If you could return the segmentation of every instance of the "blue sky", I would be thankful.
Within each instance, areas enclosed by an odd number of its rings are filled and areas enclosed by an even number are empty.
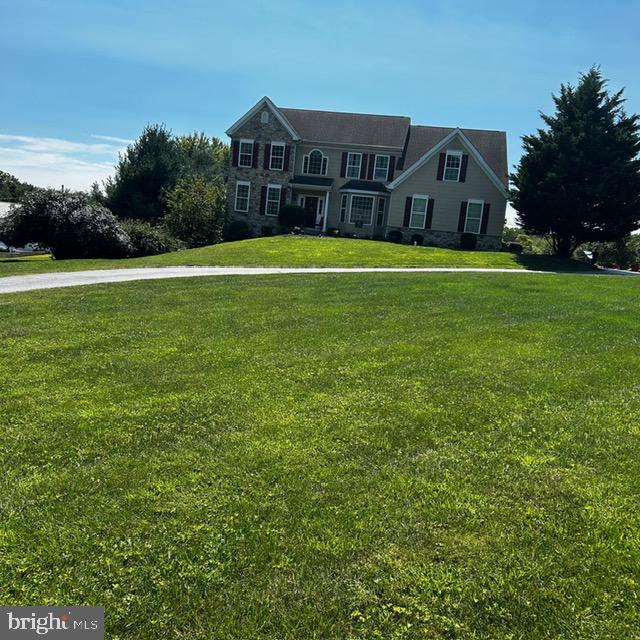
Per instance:
[[[564,81],[576,81],[579,72],[598,62],[615,90],[625,85],[628,111],[640,112],[640,1],[601,2],[589,0],[524,3],[468,1],[357,1],[289,2],[174,0],[0,0],[0,168],[37,184],[82,188],[108,175],[119,150],[149,122],[164,122],[176,133],[198,130],[227,139],[223,131],[265,93],[281,106],[410,115],[415,123],[507,130],[509,139],[509,161],[518,161],[521,135],[539,126],[538,110],[551,111],[551,94]]]

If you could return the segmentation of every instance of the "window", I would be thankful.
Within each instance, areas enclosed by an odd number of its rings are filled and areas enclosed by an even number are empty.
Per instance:
[[[250,186],[250,182],[236,182],[235,207],[235,211],[248,212],[249,204]]]
[[[341,198],[340,217],[340,222],[345,222],[346,218],[347,208],[348,199],[348,195],[344,194],[343,194]]]
[[[358,153],[348,153],[346,172],[346,177],[353,178],[359,178],[360,176],[362,154]]]
[[[365,196],[353,195],[351,198],[351,206],[349,222],[358,226],[367,225],[371,225],[374,202],[374,197],[370,196]]]
[[[284,163],[285,145],[282,143],[271,143],[270,158],[270,166],[269,164],[271,170],[282,170],[284,167]]]
[[[377,216],[376,221],[376,226],[382,226],[384,221],[385,202],[385,198],[378,198]]]
[[[305,174],[326,175],[328,160],[320,150],[314,149],[309,154],[304,156],[303,161],[303,173]]]
[[[267,190],[267,194],[266,203],[265,214],[269,216],[277,216],[280,209],[281,187],[280,185],[273,185],[269,184]]]
[[[462,152],[455,152],[447,151],[446,158],[444,176],[444,181],[458,181],[459,179],[462,157]]]
[[[261,114],[261,123],[263,124],[267,124],[269,121],[269,114],[267,111],[263,111]]]
[[[465,227],[465,232],[479,234],[481,226],[482,214],[484,202],[476,200],[469,200],[467,204],[467,209]]]
[[[375,161],[374,174],[373,176],[374,180],[379,180],[386,181],[388,176],[389,160],[389,156],[383,155],[375,155]]]
[[[251,140],[241,140],[239,148],[239,167],[253,167],[253,152],[254,142]]]
[[[411,213],[410,217],[409,228],[424,229],[426,221],[426,214],[428,202],[428,196],[422,195],[414,195],[412,201]]]

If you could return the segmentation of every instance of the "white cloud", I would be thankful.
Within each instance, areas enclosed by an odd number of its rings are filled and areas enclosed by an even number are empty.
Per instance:
[[[72,189],[88,189],[94,181],[101,182],[113,173],[113,168],[119,155],[131,141],[113,136],[90,135],[101,142],[81,142],[55,138],[26,136],[10,134],[0,134],[0,169],[14,175],[20,179],[41,187],[53,187],[58,188],[62,185]]]

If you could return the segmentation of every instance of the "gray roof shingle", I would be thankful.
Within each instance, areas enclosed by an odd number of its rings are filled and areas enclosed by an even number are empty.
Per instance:
[[[402,157],[396,168],[398,175],[412,165],[422,156],[452,132],[455,128],[417,125],[412,125],[410,117],[282,108],[278,106],[279,110],[304,141],[325,142],[343,144],[353,144],[403,149]],[[489,130],[460,129],[477,150],[504,185],[508,187],[508,176],[506,138],[506,132]]]
[[[284,115],[303,140],[322,142],[327,142],[403,148],[410,124],[410,118],[405,116],[394,116],[336,112],[282,108],[278,110]]]
[[[506,142],[506,132],[502,131],[467,129],[462,128],[461,130],[506,187],[508,183],[508,176]],[[430,149],[437,144],[454,130],[453,128],[412,125],[410,131],[402,169],[406,170]]]

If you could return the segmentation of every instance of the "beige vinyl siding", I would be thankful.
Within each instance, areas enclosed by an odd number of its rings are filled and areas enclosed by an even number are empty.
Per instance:
[[[435,200],[431,229],[437,231],[457,232],[460,209],[460,203],[471,199],[482,200],[491,204],[487,234],[501,236],[504,223],[506,199],[460,141],[453,140],[447,147],[448,150],[461,151],[469,157],[465,182],[449,182],[436,180],[440,154],[436,154],[429,161],[394,189],[390,206],[388,227],[402,227],[406,197],[415,194],[424,194]]]
[[[348,214],[346,223],[340,223],[340,208],[341,194],[339,190],[345,183],[354,178],[342,178],[340,175],[343,152],[396,156],[396,163],[401,154],[401,149],[361,147],[357,145],[340,147],[324,145],[322,143],[314,144],[304,142],[297,145],[295,158],[295,175],[303,175],[303,158],[314,149],[319,149],[328,159],[327,175],[322,177],[333,178],[333,183],[329,198],[329,205],[327,227],[339,227],[344,231],[365,234],[374,232],[374,226],[357,229],[354,225],[348,223]]]

